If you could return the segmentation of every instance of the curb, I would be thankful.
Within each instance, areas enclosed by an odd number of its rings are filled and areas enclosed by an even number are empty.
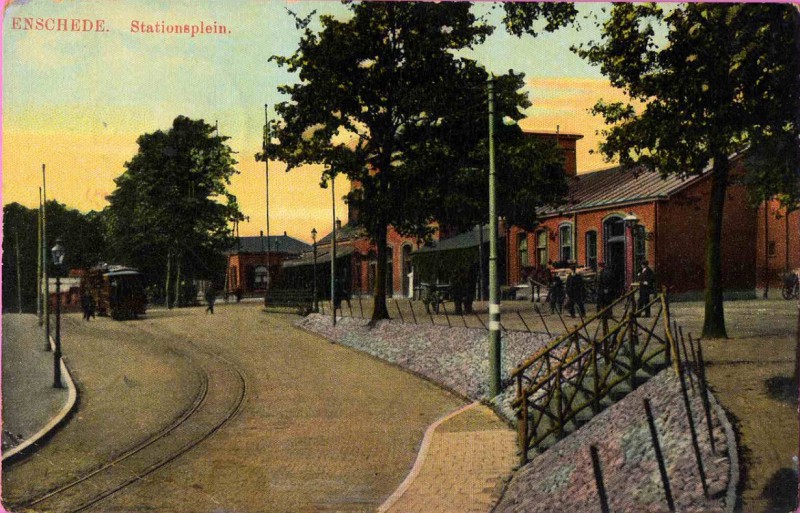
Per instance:
[[[62,356],[60,363],[63,380],[65,381],[68,392],[67,402],[57,414],[43,427],[37,432],[26,439],[21,443],[2,454],[2,464],[7,464],[27,456],[37,448],[37,443],[53,431],[64,423],[76,405],[78,396],[77,389],[70,373]],[[51,351],[55,351],[55,344],[51,335],[50,340]]]
[[[711,391],[707,390],[710,401],[725,431],[728,454],[730,461],[730,473],[728,487],[725,499],[725,509],[726,513],[733,513],[737,501],[737,490],[740,478],[739,460],[738,453],[736,435],[732,425],[729,420],[725,411]]]
[[[480,404],[477,401],[460,408],[447,414],[436,421],[428,427],[423,438],[415,463],[406,478],[390,496],[377,508],[376,513],[386,513],[394,504],[408,489],[413,483],[421,471],[430,445],[435,431],[441,424],[462,413]]]

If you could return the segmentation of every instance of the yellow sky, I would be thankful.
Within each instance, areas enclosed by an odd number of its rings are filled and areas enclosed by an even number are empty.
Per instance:
[[[250,223],[240,224],[241,235],[256,235],[265,228],[264,164],[253,160],[260,148],[265,104],[283,100],[276,91],[279,84],[290,83],[296,79],[265,60],[272,54],[288,54],[295,49],[297,32],[285,10],[287,1],[240,0],[234,9],[219,10],[217,2],[126,0],[121,2],[32,0],[8,7],[3,22],[3,204],[18,202],[30,207],[37,206],[42,162],[47,165],[48,197],[84,211],[103,209],[114,182],[136,151],[137,136],[169,127],[177,114],[219,123],[221,133],[231,137],[229,144],[237,153],[239,172],[230,185]],[[586,111],[601,97],[611,101],[620,97],[597,72],[568,51],[577,34],[539,36],[536,40],[512,38],[501,31],[477,51],[479,60],[497,72],[511,68],[527,73],[527,87],[533,104],[521,126],[527,129],[581,133],[586,137],[578,142],[578,170],[583,171],[607,167],[599,156],[588,154],[599,142],[595,133],[603,124]],[[330,190],[319,189],[319,168],[307,168],[285,173],[282,163],[270,162],[270,231],[309,240],[312,227],[324,234],[332,227]],[[86,17],[107,19],[110,31],[104,34],[10,31],[10,19],[16,16]],[[232,35],[189,38],[130,34],[130,20],[143,18],[147,21],[218,22],[231,28]],[[343,11],[339,3],[292,2],[289,7],[303,15],[314,10]],[[337,216],[346,220],[346,206],[337,200]],[[560,55],[557,60],[537,51],[538,45]],[[339,198],[349,189],[342,179],[336,188]]]

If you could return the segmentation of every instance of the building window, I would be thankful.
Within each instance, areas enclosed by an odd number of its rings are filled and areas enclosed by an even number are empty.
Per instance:
[[[528,248],[527,233],[522,233],[518,235],[518,252],[519,264],[520,268],[529,267]]]
[[[572,224],[564,224],[559,227],[560,251],[559,260],[563,262],[568,262],[573,260],[573,247]]]
[[[268,280],[268,272],[266,266],[259,266],[255,268],[255,277],[254,282],[255,288],[266,288]]]
[[[768,242],[768,257],[776,257],[777,255],[776,246],[776,242],[773,240]]]
[[[586,266],[593,270],[597,269],[597,231],[588,231],[586,234]]]
[[[634,228],[633,238],[634,248],[634,265],[635,273],[638,273],[638,270],[641,269],[643,263],[646,259],[646,249],[645,236],[646,234],[644,225],[636,225]]]
[[[540,267],[546,267],[549,261],[547,244],[548,238],[546,230],[539,230],[536,235],[536,240],[537,262]]]

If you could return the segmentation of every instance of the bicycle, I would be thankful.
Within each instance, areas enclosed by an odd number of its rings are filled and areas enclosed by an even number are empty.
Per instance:
[[[781,294],[784,299],[788,300],[800,298],[800,278],[796,273],[792,272],[784,275],[781,284]]]

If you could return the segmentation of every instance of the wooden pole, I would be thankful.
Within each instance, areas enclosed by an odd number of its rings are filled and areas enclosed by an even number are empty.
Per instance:
[[[21,280],[20,259],[20,254],[19,245],[18,234],[19,233],[15,232],[15,256],[16,266],[17,288],[17,293],[18,313],[22,314],[22,284]]]
[[[602,471],[600,463],[598,451],[595,445],[590,446],[590,450],[593,468],[594,476],[602,513],[610,513],[610,510],[606,493],[603,481]]]
[[[47,226],[46,215],[47,208],[46,205],[47,198],[46,189],[46,179],[45,164],[42,164],[42,195],[43,199],[42,210],[42,245],[40,249],[42,256],[43,301],[43,314],[45,326],[45,351],[50,351],[51,349],[49,340],[50,330],[49,301],[48,258],[47,238],[46,231]]]
[[[417,323],[417,321],[415,313],[413,307],[413,301],[410,299],[408,300],[412,316],[415,326]]]
[[[402,314],[401,309],[399,305],[399,303],[397,299],[394,299],[394,302],[396,306],[401,322],[404,323],[404,318]]]
[[[39,186],[39,207],[37,219],[37,300],[37,314],[39,326],[43,326],[42,297],[43,299],[42,289],[43,285],[42,280],[42,249],[43,245],[42,240],[42,211],[43,207],[42,202],[42,188]]]
[[[701,339],[698,339],[697,342],[699,371],[699,384],[701,391],[709,437],[712,453],[716,453],[715,442],[713,434],[713,430],[707,384],[705,372],[705,365],[703,360],[703,356],[701,343]],[[692,340],[691,333],[689,336],[690,344]]]
[[[667,504],[670,512],[674,512],[675,508],[668,476],[663,454],[661,449],[657,431],[649,401],[646,397],[643,401],[649,427],[653,446],[658,464],[660,474],[665,493]]]
[[[692,444],[704,494],[704,497],[708,498],[708,490],[704,468],[693,417],[691,406],[683,373],[679,373],[679,378],[682,396],[686,412]]]
[[[552,336],[550,331],[545,321],[540,309],[538,305],[535,305],[535,309],[540,317],[540,318],[548,336],[548,337]]]

